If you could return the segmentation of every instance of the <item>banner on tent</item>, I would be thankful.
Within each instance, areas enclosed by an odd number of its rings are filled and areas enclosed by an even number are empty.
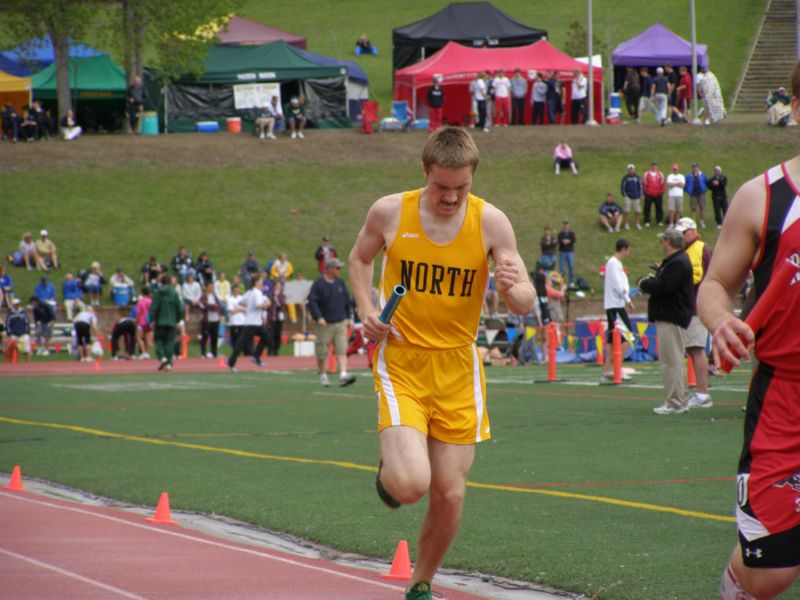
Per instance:
[[[280,84],[276,83],[271,83],[267,84],[241,84],[233,86],[234,98],[234,105],[237,110],[244,110],[254,108],[260,108],[270,103],[272,96],[278,96],[281,105],[280,90]]]

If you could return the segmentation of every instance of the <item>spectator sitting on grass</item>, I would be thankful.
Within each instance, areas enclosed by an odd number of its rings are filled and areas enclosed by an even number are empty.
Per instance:
[[[306,125],[307,120],[305,114],[305,106],[299,97],[292,97],[289,104],[284,107],[284,114],[291,131],[291,135],[292,139],[305,137],[303,131]]]
[[[377,48],[374,47],[369,39],[365,33],[357,39],[355,47],[355,54],[358,55],[364,54],[377,55]]]
[[[14,297],[14,286],[13,281],[5,266],[0,266],[0,292],[2,293],[3,301],[0,301],[0,309],[4,306],[11,307],[11,302]]]
[[[82,128],[77,123],[74,113],[72,109],[68,109],[65,115],[61,118],[60,125],[60,129],[62,136],[65,141],[71,141],[78,138],[82,133]]]
[[[141,283],[143,284],[150,285],[157,282],[161,274],[167,272],[167,266],[158,262],[155,256],[150,256],[147,263],[144,264],[140,271],[141,273]]]
[[[572,149],[562,140],[559,143],[554,150],[554,172],[556,175],[560,174],[560,170],[562,167],[571,169],[572,173],[578,175],[577,164],[573,157]]]
[[[49,352],[50,341],[52,337],[53,329],[54,316],[51,310],[45,305],[40,302],[35,296],[30,299],[35,325],[35,332],[37,348],[36,354],[42,356],[49,356]]]
[[[3,137],[10,140],[14,143],[18,142],[20,125],[20,119],[18,114],[11,102],[6,102],[1,114],[2,122],[2,129]]]
[[[18,352],[27,356],[27,360],[31,361],[30,324],[29,318],[26,312],[21,306],[21,302],[18,298],[14,298],[11,303],[11,309],[5,321],[6,334],[8,338],[5,349],[6,359],[10,356],[13,347],[15,346]]]
[[[598,210],[600,223],[610,232],[616,231],[619,232],[621,226],[623,214],[622,208],[614,201],[613,195],[609,191],[604,201],[600,206]]]
[[[179,277],[179,281],[183,283],[189,274],[196,275],[196,270],[191,255],[184,246],[180,246],[177,252],[172,259],[171,264],[173,272]]]
[[[62,284],[62,296],[67,320],[72,322],[76,308],[79,313],[82,309],[82,302],[83,292],[81,288],[81,283],[75,279],[72,273],[67,273]]]
[[[196,281],[193,273],[187,273],[186,280],[181,287],[180,298],[182,299],[184,306],[184,319],[188,322],[191,309],[199,309],[202,295],[202,289],[199,283]]]
[[[79,274],[83,284],[83,288],[87,295],[87,299],[91,306],[99,306],[102,293],[102,289],[106,282],[101,270],[101,266],[98,261],[92,262],[88,271],[83,270]]]
[[[8,261],[16,266],[24,266],[29,270],[36,268],[47,272],[49,269],[39,255],[38,255],[32,233],[28,232],[24,232],[16,253],[8,257]]]
[[[48,231],[43,228],[40,232],[40,238],[35,243],[36,252],[44,264],[51,268],[59,269],[59,263],[55,244],[48,238]]]
[[[244,287],[249,287],[251,279],[259,274],[261,270],[261,266],[255,256],[254,252],[251,249],[247,254],[246,258],[242,263],[240,269],[240,276],[243,283]]]

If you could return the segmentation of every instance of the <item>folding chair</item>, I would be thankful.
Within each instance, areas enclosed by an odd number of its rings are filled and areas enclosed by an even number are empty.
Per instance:
[[[380,109],[377,101],[364,101],[362,104],[362,108],[361,112],[362,122],[361,129],[362,133],[369,134],[374,132],[373,123],[381,121],[381,115],[387,114],[380,110]]]

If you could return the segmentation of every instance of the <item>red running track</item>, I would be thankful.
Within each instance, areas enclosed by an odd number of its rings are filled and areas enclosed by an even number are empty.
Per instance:
[[[384,580],[375,572],[259,547],[235,543],[176,526],[151,524],[140,515],[104,507],[97,507],[25,492],[0,491],[0,598],[19,600],[167,599],[171,600],[236,599],[304,600],[400,600],[404,583]],[[450,600],[478,600],[482,597],[455,590],[438,588]]]

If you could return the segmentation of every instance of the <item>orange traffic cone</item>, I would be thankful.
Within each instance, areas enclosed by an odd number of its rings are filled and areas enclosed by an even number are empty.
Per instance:
[[[390,569],[389,573],[381,574],[382,579],[409,580],[412,574],[409,556],[408,545],[406,540],[401,540],[398,544]]]
[[[333,347],[331,347],[328,359],[328,370],[331,374],[336,372],[336,357],[334,353]]]
[[[167,492],[163,492],[160,497],[154,517],[149,517],[145,520],[155,523],[162,524],[177,524],[171,517],[169,501],[169,497]]]
[[[94,364],[94,370],[96,371],[100,371],[101,369],[100,364],[98,360],[96,360]]]
[[[22,483],[21,474],[21,470],[18,464],[13,469],[9,482],[3,489],[14,491],[19,491],[24,492],[26,491]]]
[[[696,387],[697,383],[696,382],[696,375],[692,359],[690,356],[687,356],[687,383],[688,387]]]
[[[220,357],[218,361],[218,366],[221,368],[227,368],[227,365],[224,359]]]

